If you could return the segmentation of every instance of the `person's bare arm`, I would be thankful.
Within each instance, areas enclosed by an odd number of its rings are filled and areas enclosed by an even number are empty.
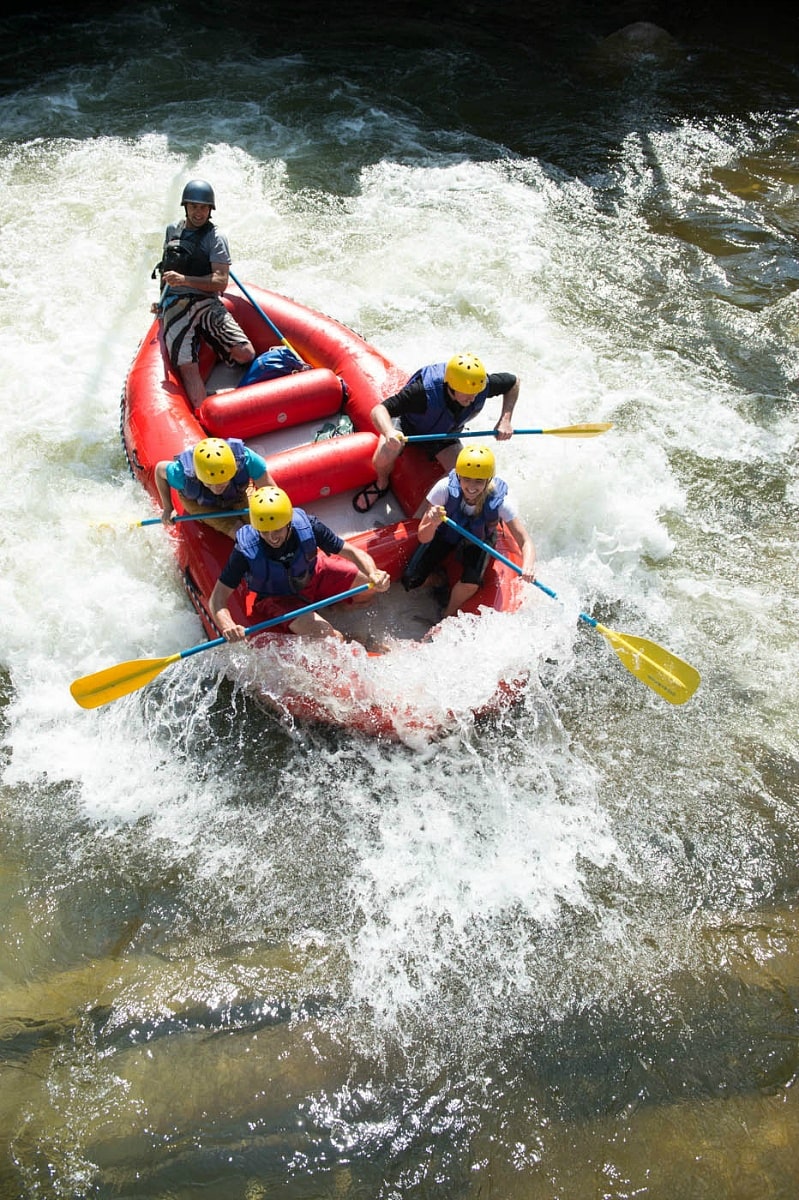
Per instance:
[[[166,470],[169,465],[169,461],[165,460],[157,463],[154,472],[154,479],[162,506],[161,520],[165,524],[169,525],[173,523],[174,506],[172,501],[171,490],[166,477]]]
[[[532,540],[519,517],[507,522],[507,526],[522,553],[522,577],[527,582],[532,583],[535,579],[536,551]]]
[[[520,381],[517,376],[516,381],[509,391],[503,395],[502,407],[499,419],[495,427],[496,440],[509,440],[512,435],[512,416],[520,391]]]
[[[387,572],[378,568],[370,555],[353,546],[345,544],[339,553],[342,557],[347,559],[353,563],[371,583],[375,591],[382,592],[387,591],[390,586],[390,577]]]
[[[229,267],[227,263],[211,262],[211,274],[207,276],[187,276],[177,271],[169,270],[164,273],[162,282],[166,285],[172,287],[187,287],[212,294],[221,294],[226,290],[229,280]]]
[[[228,607],[228,601],[234,590],[217,581],[209,599],[209,607],[214,620],[222,636],[228,641],[233,642],[242,641],[246,637],[244,627],[234,621]]]

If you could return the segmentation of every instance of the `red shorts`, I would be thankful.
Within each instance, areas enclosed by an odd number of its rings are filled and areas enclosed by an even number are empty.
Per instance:
[[[247,607],[253,624],[288,613],[287,622],[291,620],[290,614],[298,609],[349,590],[353,587],[360,570],[353,563],[338,556],[332,557],[319,549],[314,574],[302,593],[297,595],[271,596],[256,600],[250,594]],[[249,602],[254,599],[251,609]]]

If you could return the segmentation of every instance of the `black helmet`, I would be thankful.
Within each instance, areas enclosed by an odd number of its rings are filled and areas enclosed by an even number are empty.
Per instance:
[[[208,182],[200,179],[192,179],[184,187],[181,199],[181,205],[185,206],[187,202],[210,205],[211,209],[215,209],[215,200],[213,188]]]

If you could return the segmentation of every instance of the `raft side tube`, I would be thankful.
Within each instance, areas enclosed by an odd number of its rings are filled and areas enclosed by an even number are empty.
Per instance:
[[[225,438],[233,436],[244,439],[328,417],[341,410],[344,399],[344,389],[340,378],[327,368],[316,368],[208,396],[197,410],[196,416],[210,435]]]
[[[142,342],[125,380],[121,417],[122,442],[132,474],[141,481],[160,509],[161,501],[152,475],[158,461],[171,459],[185,449],[195,444],[204,433],[186,399],[181,383],[162,354],[162,345],[156,321]]]
[[[269,471],[278,486],[287,492],[293,504],[301,506],[358,488],[374,480],[373,456],[378,440],[375,433],[360,432],[341,436],[288,449],[268,457]]]
[[[378,567],[388,572],[394,582],[399,579],[418,544],[418,518],[398,522],[389,526],[352,535],[346,539],[347,543],[370,554]]]
[[[247,287],[252,297],[275,324],[283,337],[306,363],[314,367],[327,366],[345,381],[349,394],[347,410],[357,429],[372,430],[370,411],[377,402],[399,390],[407,380],[409,373],[400,369],[354,330],[333,318],[306,308],[287,297],[249,283]],[[249,301],[235,289],[223,295],[223,302],[250,338],[258,354],[280,343]]]

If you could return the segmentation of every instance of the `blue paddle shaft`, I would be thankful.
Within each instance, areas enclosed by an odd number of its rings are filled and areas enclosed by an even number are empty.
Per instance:
[[[274,626],[292,621],[298,617],[307,613],[319,610],[357,595],[370,588],[371,584],[365,583],[344,592],[259,623],[245,629],[245,636],[249,636]],[[180,652],[179,658],[184,658],[227,643],[223,636],[210,641],[198,644]]]
[[[248,510],[219,511],[209,508],[206,513],[190,514],[180,515],[174,518],[174,523],[178,522],[223,518],[248,515]],[[142,526],[148,526],[162,523],[160,517],[155,517],[142,520],[138,524]]]
[[[230,269],[229,276],[233,281],[242,293],[259,314],[283,345],[284,344],[295,356],[300,363],[304,361],[293,347],[289,343],[243,284]]]
[[[460,526],[448,516],[445,521],[460,534],[495,557],[520,575],[523,573],[521,568],[487,543],[478,538],[469,531]],[[550,597],[557,600],[557,594],[551,589],[536,579],[532,583]],[[593,627],[597,627],[598,621],[587,614],[580,612],[578,618]]]
[[[460,534],[498,559],[517,573],[522,574],[521,568],[495,549],[459,525],[447,516],[446,521]],[[557,593],[536,579],[532,583],[550,597],[557,600]],[[593,627],[597,627],[598,621],[587,614],[580,612],[578,618]]]
[[[523,574],[522,568],[493,547],[480,539],[447,516],[446,521],[454,530],[497,559],[505,564],[519,575]],[[533,580],[534,584],[552,598],[557,599],[556,593],[537,580]]]

